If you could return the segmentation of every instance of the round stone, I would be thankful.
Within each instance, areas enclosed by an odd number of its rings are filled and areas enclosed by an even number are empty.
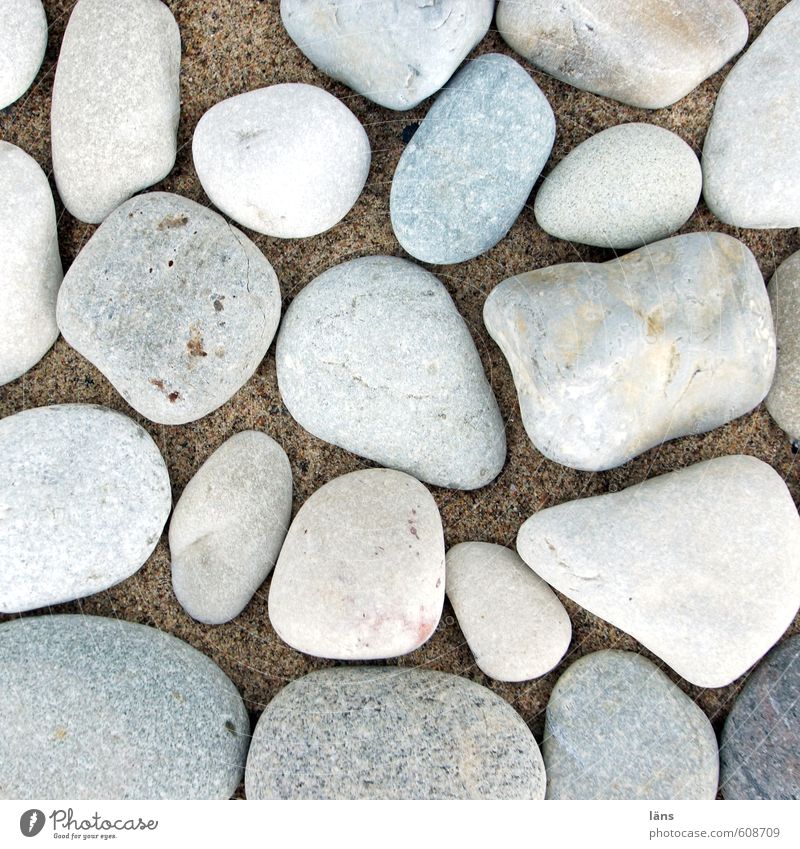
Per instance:
[[[794,443],[800,440],[800,251],[793,255],[778,267],[768,287],[770,303],[775,324],[778,355],[774,381],[766,400],[766,406],[771,416]]]
[[[41,0],[3,0],[0,10],[0,109],[4,109],[25,94],[35,79],[43,60],[46,51],[48,30],[46,15]]]

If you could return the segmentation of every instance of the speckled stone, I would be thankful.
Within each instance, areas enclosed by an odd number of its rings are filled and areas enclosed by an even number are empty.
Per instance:
[[[653,800],[714,799],[717,791],[719,760],[715,733],[704,712],[650,661],[631,652],[607,650],[588,654],[570,666],[557,682],[547,705],[543,752],[547,775],[547,799]]]
[[[175,637],[149,627],[120,620],[80,615],[50,615],[0,623],[0,725],[0,797],[8,799],[223,799],[231,797],[241,777],[249,740],[250,722],[237,688],[210,659]]]
[[[205,192],[217,207],[240,224],[258,232],[284,238],[310,237],[337,225],[356,202],[366,182],[371,160],[370,143],[360,122],[340,100],[318,87],[288,82],[248,92],[215,104],[199,121],[193,137],[192,150],[194,165]]]
[[[721,750],[721,790],[725,799],[749,799],[800,800],[800,664],[800,636],[795,636],[773,649],[751,675],[734,704],[723,728]]]
[[[47,37],[48,29],[46,15],[41,0],[3,0],[0,10],[0,110],[5,108],[19,99],[29,88],[33,82],[42,63],[47,45]]]
[[[54,82],[52,100],[52,149],[53,169],[59,193],[68,211],[82,222],[97,223],[136,192],[159,181],[171,171],[176,157],[176,136],[180,110],[179,77],[181,49],[179,29],[169,9],[159,0],[127,0],[123,3],[106,0],[79,0],[72,12],[61,46]]]
[[[507,702],[478,684],[453,675],[415,668],[351,667],[320,670],[290,683],[268,704],[255,729],[246,767],[246,788],[248,799],[540,799],[544,797],[545,777],[539,748],[525,723]]]
[[[437,0],[433,1],[403,0],[389,4],[363,0],[281,0],[280,9],[284,26],[301,51],[322,71],[380,105],[396,110],[409,110],[442,87],[467,55],[485,35],[492,21],[495,0]]]
[[[47,179],[37,162],[16,146],[0,140],[0,386],[21,376],[37,363],[52,345],[58,334],[56,323],[56,296],[63,276],[58,244],[54,203]]]
[[[478,542],[465,542],[450,548],[446,556],[446,592],[478,667],[489,677],[503,681],[525,681],[544,675],[558,664],[568,649],[571,637],[571,622],[564,607],[546,583],[533,573],[515,552],[500,545]]]
[[[290,522],[292,502],[292,477],[289,461],[282,447],[264,432],[244,431],[233,436],[212,454],[186,486],[173,512],[169,532],[173,587],[180,604],[194,618],[207,624],[220,624],[236,617],[243,610],[273,567]]]
[[[469,330],[443,285],[430,273],[408,261],[393,257],[363,257],[331,268],[308,284],[291,303],[281,328],[276,349],[277,375],[282,398],[293,417],[313,435],[382,464],[402,470],[438,486],[472,489],[486,485],[498,475],[504,463],[506,447],[503,421]]]
[[[486,326],[508,360],[517,390],[524,427],[536,447],[548,458],[573,468],[594,471],[616,467],[651,447],[678,436],[707,432],[755,408],[767,394],[773,377],[776,355],[773,323],[761,272],[750,250],[740,241],[721,233],[695,233],[669,238],[603,264],[579,262],[539,269],[505,280],[490,293],[483,310]]]
[[[437,264],[464,262],[489,250],[507,234],[521,212],[550,153],[555,135],[555,118],[546,97],[526,71],[511,58],[500,54],[483,54],[462,69],[436,101],[401,156],[390,189],[390,215],[396,237],[406,251],[421,261]]]
[[[724,65],[744,47],[748,34],[747,19],[735,0],[607,0],[499,0],[495,25],[511,47],[538,67],[555,77],[579,88],[641,108],[660,109],[678,101]]]
[[[80,252],[65,277],[58,298],[57,321],[65,340],[103,372],[130,405],[150,420],[165,424],[178,424],[197,420],[224,404],[252,376],[269,347],[280,318],[280,289],[272,266],[250,240],[213,211],[178,195],[155,192],[134,197],[112,213]]]
[[[766,406],[771,416],[793,441],[800,441],[800,251],[788,258],[776,271],[768,287],[770,302],[775,323],[778,355],[774,381],[766,400]]]
[[[635,247],[667,237],[684,225],[696,207],[702,188],[702,171],[695,153],[680,137],[660,127],[644,123],[629,123],[609,128],[591,137],[574,149],[550,172],[537,195],[534,208],[537,223],[549,234],[568,241],[619,249]]]
[[[145,430],[124,415],[99,406],[71,404],[30,409],[0,420],[0,612],[14,613],[83,597],[108,588],[136,572],[154,550],[172,505],[168,472],[159,450]]]
[[[421,646],[434,633],[440,619],[445,589],[445,552],[442,526],[438,508],[429,491],[410,475],[388,469],[366,469],[341,476],[320,487],[300,508],[289,530],[272,578],[269,596],[269,616],[274,630],[292,648],[319,657],[354,660],[381,659],[406,654]]]
[[[589,611],[633,636],[690,682],[702,687],[723,687],[741,675],[779,639],[800,608],[800,517],[780,474],[755,457],[739,455],[713,459],[644,481],[623,491],[565,503],[536,513],[522,525],[517,540],[517,550],[530,567],[553,587]]]
[[[769,23],[728,75],[718,95],[703,149],[704,197],[709,208],[722,222],[739,227],[754,228],[792,228],[800,226],[800,146],[797,142],[800,132],[800,0],[791,0]]]

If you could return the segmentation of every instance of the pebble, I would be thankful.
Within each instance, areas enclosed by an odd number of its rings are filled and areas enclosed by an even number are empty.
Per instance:
[[[337,0],[281,0],[280,12],[287,32],[303,53],[322,71],[378,104],[394,110],[411,109],[443,86],[470,52],[486,34],[491,23],[494,10],[494,0],[403,0],[391,4],[370,2],[341,3]]]
[[[721,790],[725,799],[770,800],[800,800],[800,688],[800,635],[796,635],[772,650],[751,675],[734,703],[722,731],[721,758]]]
[[[202,116],[193,136],[192,155],[199,180],[213,204],[238,223],[260,233],[285,238],[300,238],[316,235],[336,225],[354,205],[365,185],[371,161],[370,143],[360,122],[340,100],[322,89],[306,84],[287,83],[247,92],[218,103]]]
[[[794,228],[800,226],[800,146],[796,143],[800,132],[800,0],[791,0],[769,23],[728,75],[718,95],[703,149],[704,197],[710,211],[725,223],[742,228]]]
[[[393,230],[402,247],[416,259],[433,264],[459,263],[478,256],[496,245],[509,231],[525,205],[533,187],[550,154],[555,135],[555,119],[548,100],[527,72],[510,57],[495,53],[482,55],[463,68],[438,98],[402,154],[391,185],[390,211]]]
[[[746,671],[780,638],[800,607],[800,518],[784,481],[770,466],[751,456],[725,456],[653,478],[619,492],[569,502],[537,512],[521,526],[516,548],[529,566],[549,584],[582,607],[633,636],[688,681],[702,687],[724,687]]]
[[[794,443],[800,439],[800,250],[779,266],[770,282],[768,289],[775,324],[778,354],[774,381],[766,400],[766,407],[772,417]]]
[[[464,678],[420,668],[341,667],[314,672],[287,685],[267,706],[256,727],[247,761],[246,790],[248,799],[543,799],[545,788],[544,768],[538,746],[524,721],[509,704],[489,690]]]
[[[41,0],[4,0],[0,9],[0,109],[4,109],[16,101],[27,92],[34,80],[41,66],[47,46],[48,28],[46,15]]]
[[[186,486],[173,512],[169,532],[173,585],[177,599],[191,617],[208,624],[220,624],[234,619],[246,606],[274,566],[290,522],[292,502],[292,476],[289,461],[282,447],[264,432],[244,431],[231,437],[211,455]]]
[[[34,159],[14,145],[0,140],[0,386],[21,376],[36,364],[53,344],[58,336],[56,321],[56,297],[63,276],[57,238],[55,208],[47,177]]]
[[[499,0],[495,24],[507,44],[543,71],[578,88],[640,108],[659,109],[677,102],[724,65],[744,47],[748,36],[748,24],[745,14],[733,0],[600,0]]]
[[[442,523],[434,498],[420,482],[401,472],[384,469],[359,470],[331,480],[307,499],[292,522],[273,574],[269,596],[269,615],[273,628],[284,641],[297,650],[317,657],[356,660],[386,658],[407,654],[426,642],[439,624],[445,591],[445,556]]]
[[[703,711],[650,661],[635,653],[605,649],[586,655],[570,666],[554,686],[546,711],[543,752],[547,775],[547,798],[582,800],[713,800],[717,792],[719,761],[715,732]]]
[[[85,245],[66,275],[59,294],[57,311],[58,325],[67,342],[97,367],[135,410],[153,421],[165,424],[181,424],[202,418],[229,400],[258,369],[278,326],[281,305],[279,285],[271,265],[251,241],[212,210],[175,194],[155,192],[134,197],[113,212]]]
[[[159,0],[128,0],[124,3],[111,3],[106,0],[79,0],[72,11],[63,39],[54,80],[51,118],[53,169],[59,194],[68,211],[82,222],[99,223],[133,194],[165,178],[175,163],[180,102],[179,76],[181,50],[179,29],[169,9]]]
[[[236,687],[215,663],[178,638],[147,626],[83,614],[29,617],[0,624],[0,725],[0,795],[8,799],[227,799],[234,793],[242,777],[250,731],[248,714]]]
[[[630,123],[615,126],[594,135],[576,147],[550,172],[537,195],[534,209],[538,225],[552,236],[573,242],[618,249],[637,247],[669,236],[685,224],[695,209],[702,190],[702,172],[699,161],[690,147],[677,135],[654,125],[643,123]]]
[[[168,471],[155,443],[143,428],[124,415],[99,406],[70,404],[31,409],[0,419],[0,613],[15,613],[80,598],[102,591],[134,574],[153,552],[172,506]]]
[[[571,637],[571,624],[566,610],[547,584],[531,571],[515,552],[502,546],[483,542],[465,542],[450,548],[446,556],[446,593],[452,605],[461,629],[480,669],[490,677],[501,681],[518,682],[540,677],[555,667],[567,651]]]
[[[484,307],[484,323],[509,362],[519,398],[523,424],[535,447],[550,460],[578,469],[596,471],[616,467],[667,439],[706,432],[752,410],[767,394],[773,377],[776,355],[774,331],[766,290],[755,258],[744,243],[721,233],[691,233],[661,241],[602,264],[578,262],[532,271],[503,281],[489,296]]]
[[[277,378],[282,398],[292,416],[314,436],[387,466],[394,467],[435,485],[469,490],[489,484],[501,471],[506,453],[504,423],[468,328],[443,285],[431,273],[401,258],[373,256],[353,260],[327,270],[301,290],[287,311],[276,345]]]

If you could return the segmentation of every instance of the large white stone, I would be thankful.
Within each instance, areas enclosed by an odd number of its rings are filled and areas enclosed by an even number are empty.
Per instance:
[[[42,63],[46,51],[48,30],[46,15],[41,0],[4,0],[0,5],[0,110],[5,108],[19,99],[28,90],[35,78]]]
[[[768,289],[775,324],[778,355],[774,381],[765,402],[771,416],[793,441],[800,440],[800,250],[779,266],[770,282]]]

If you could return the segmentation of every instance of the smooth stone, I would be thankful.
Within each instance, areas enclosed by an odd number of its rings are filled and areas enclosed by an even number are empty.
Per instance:
[[[465,542],[450,548],[446,556],[446,593],[452,605],[460,627],[480,669],[495,680],[514,682],[530,680],[544,675],[557,665],[567,651],[571,638],[571,623],[566,610],[547,584],[534,574],[514,551],[499,545],[479,542]]]
[[[470,52],[487,33],[494,13],[494,0],[400,0],[394,3],[356,2],[342,3],[337,0],[281,0],[280,11],[287,32],[303,53],[320,70],[378,104],[394,110],[411,109],[443,86]]]
[[[704,198],[711,212],[728,225],[747,228],[792,228],[800,226],[800,146],[797,141],[800,134],[800,0],[791,0],[769,23],[728,75],[719,93],[703,148]]]
[[[57,323],[67,342],[97,367],[132,407],[152,421],[167,424],[181,424],[202,418],[229,400],[257,370],[273,338],[280,318],[280,289],[274,270],[256,245],[212,210],[175,194],[155,192],[134,197],[113,212],[83,247],[64,278],[57,303]]]
[[[0,725],[0,797],[20,799],[228,799],[238,787],[246,757],[250,728],[248,715],[236,687],[215,663],[178,638],[144,625],[82,614],[30,617],[0,624]]]
[[[669,236],[685,224],[697,205],[702,189],[702,172],[700,164],[692,149],[677,135],[654,125],[643,123],[629,123],[615,126],[594,135],[573,149],[547,176],[536,197],[534,208],[537,224],[550,235],[573,242],[619,249],[637,247]]]
[[[31,409],[0,419],[0,613],[14,613],[81,598],[104,590],[136,573],[154,550],[171,509],[171,492],[168,471],[156,444],[143,428],[124,415],[100,406],[69,404]]]
[[[659,476],[618,492],[569,502],[537,512],[523,524],[516,541],[519,554],[536,573],[563,594],[592,613],[633,636],[688,681],[702,687],[724,687],[741,675],[781,637],[800,607],[800,519],[784,480],[770,466],[751,456],[725,456]]]
[[[547,773],[547,799],[646,800],[715,799],[718,784],[719,760],[715,732],[703,711],[650,661],[635,653],[604,649],[584,656],[569,667],[556,683],[547,706],[543,750]]]
[[[771,416],[794,443],[800,440],[800,250],[779,266],[769,284],[768,292],[775,324],[778,355],[774,380],[765,403]]]
[[[124,3],[113,3],[106,0],[79,0],[72,11],[63,39],[54,80],[51,118],[53,169],[58,191],[68,211],[82,222],[98,223],[134,194],[166,177],[174,165],[177,147],[177,129],[180,109],[179,78],[181,47],[178,26],[169,9],[159,0],[128,0]]]
[[[50,348],[58,336],[56,321],[56,297],[63,276],[58,244],[54,202],[47,178],[35,160],[19,148],[0,140],[0,386],[21,376],[36,364]]]
[[[742,50],[748,38],[748,19],[733,0],[607,0],[499,0],[495,24],[507,44],[543,71],[575,87],[641,108],[658,109],[671,105],[685,96]]]
[[[652,447],[676,437],[707,432],[754,409],[770,390],[776,359],[774,328],[763,278],[751,251],[739,241],[721,233],[693,233],[670,238],[602,264],[579,262],[553,266],[506,279],[490,293],[483,310],[486,327],[507,358],[517,390],[524,427],[536,448],[550,460],[578,469],[596,471],[616,467]]]
[[[335,478],[313,493],[301,507],[290,527],[272,577],[269,598],[269,615],[273,628],[284,641],[297,650],[318,657],[355,660],[386,658],[407,654],[425,643],[435,630],[440,619],[445,589],[445,556],[442,523],[434,498],[420,482],[399,471],[369,468]]]
[[[361,123],[341,101],[322,89],[306,84],[286,83],[248,92],[216,104],[202,116],[193,135],[192,155],[199,180],[213,204],[238,223],[260,233],[287,239],[314,236],[336,225],[355,204],[365,184],[372,156],[369,141]]]
[[[726,799],[800,800],[800,690],[800,634],[789,639],[772,650],[751,675],[734,703],[723,728],[720,753],[721,763],[721,792]]]
[[[549,102],[528,73],[512,58],[499,54],[483,54],[465,66],[437,99],[400,157],[391,185],[390,212],[393,229],[402,247],[416,259],[433,264],[450,264],[466,261],[492,248],[508,233],[524,206],[549,155],[555,138],[555,119]]]
[[[177,599],[190,616],[204,623],[220,624],[235,618],[244,609],[274,566],[290,522],[292,502],[292,476],[289,461],[282,447],[264,432],[245,431],[232,436],[213,453],[187,484],[174,510],[169,531],[173,586]]]
[[[247,799],[543,799],[546,779],[539,749],[525,722],[508,703],[483,686],[453,675],[423,669],[394,667],[341,667],[314,672],[285,686],[266,707],[254,731],[246,768]]]
[[[3,0],[0,10],[0,109],[4,109],[16,101],[27,92],[34,80],[41,66],[47,46],[48,28],[46,15],[41,0]]]
[[[286,312],[276,346],[277,379],[283,401],[293,417],[313,435],[386,466],[397,468],[434,485],[470,490],[490,483],[501,471],[506,453],[504,423],[470,333],[444,286],[431,273],[401,258],[374,256],[352,260],[329,269],[302,289]]]

